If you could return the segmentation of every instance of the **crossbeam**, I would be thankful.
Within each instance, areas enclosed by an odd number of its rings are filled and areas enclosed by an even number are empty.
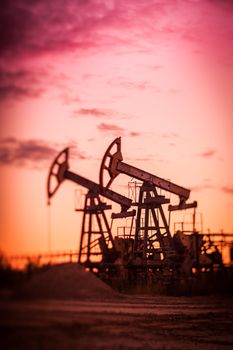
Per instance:
[[[107,149],[103,158],[100,169],[100,184],[102,189],[108,188],[112,183],[115,178],[121,173],[129,176],[139,180],[153,185],[163,190],[168,191],[179,196],[181,202],[185,202],[189,198],[190,194],[190,190],[175,184],[165,179],[161,178],[146,171],[135,167],[124,162],[123,161],[123,157],[121,151],[121,138],[119,137],[114,140]]]
[[[184,198],[184,199],[188,199],[190,194],[190,190],[175,184],[167,180],[161,178],[157,176],[145,171],[128,164],[121,161],[118,161],[117,165],[116,170],[122,173],[135,178],[141,181],[145,181],[150,183],[161,189],[168,191],[172,193],[180,196]]]
[[[72,181],[77,184],[78,184],[98,194],[100,194],[100,186],[94,182],[68,170],[67,169],[64,173],[64,179],[67,179]],[[109,189],[105,189],[105,190],[101,192],[101,196],[102,196],[121,205],[122,206],[128,208],[131,206],[131,200],[121,195],[120,194]]]

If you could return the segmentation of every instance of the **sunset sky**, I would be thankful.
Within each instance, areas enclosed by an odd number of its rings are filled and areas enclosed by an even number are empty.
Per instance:
[[[1,34],[0,79],[0,140],[1,194],[0,249],[7,254],[35,253],[49,251],[48,234],[51,234],[51,250],[77,249],[79,240],[81,214],[74,211],[75,191],[79,187],[67,181],[60,188],[52,200],[52,206],[47,207],[46,184],[49,168],[55,156],[65,147],[71,146],[70,170],[97,182],[101,159],[107,147],[116,137],[121,136],[124,161],[166,179],[192,190],[190,200],[198,200],[198,212],[203,214],[203,228],[212,232],[233,232],[233,19],[233,2],[225,0],[82,0],[52,1],[6,0],[1,2],[0,30]],[[127,184],[130,179],[122,175],[111,188],[127,196]]]

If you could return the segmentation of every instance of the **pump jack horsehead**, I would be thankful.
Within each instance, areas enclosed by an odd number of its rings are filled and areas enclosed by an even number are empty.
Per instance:
[[[105,210],[111,209],[111,206],[102,201],[102,197],[110,200],[120,205],[121,207],[121,211],[118,215],[121,217],[129,217],[135,215],[135,210],[129,211],[128,210],[131,206],[131,200],[113,191],[106,189],[101,192],[98,184],[69,170],[68,160],[69,156],[69,150],[67,147],[59,153],[53,162],[50,169],[47,182],[47,187],[48,203],[49,205],[51,199],[58,189],[63,181],[67,179],[87,189],[88,191],[86,195],[84,208],[80,210],[83,214],[81,234],[79,254],[78,261],[91,269],[94,268],[98,268],[100,264],[105,265],[112,264],[117,259],[118,255],[116,247],[106,215]]]
[[[158,193],[158,188],[174,194],[179,197],[179,204],[174,206],[170,204],[168,209],[170,212],[174,210],[179,210],[197,207],[197,202],[186,203],[191,191],[187,189],[123,162],[121,150],[121,138],[116,138],[107,149],[103,158],[100,170],[100,175],[99,179],[101,188],[103,192],[111,186],[115,178],[121,173],[142,181],[138,199],[133,205],[137,207],[137,212],[135,228],[134,255],[134,265],[139,265],[144,267],[153,271],[159,271],[167,275],[168,271],[173,275],[181,266],[181,260],[177,253],[173,238],[171,235],[169,227],[162,205],[171,201]]]

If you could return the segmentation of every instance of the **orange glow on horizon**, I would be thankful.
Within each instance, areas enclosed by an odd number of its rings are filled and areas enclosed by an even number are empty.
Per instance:
[[[97,182],[101,160],[106,148],[115,137],[122,136],[123,161],[192,190],[190,200],[198,200],[198,212],[203,214],[203,227],[205,231],[233,233],[233,165],[232,158],[233,106],[232,83],[233,77],[232,8],[231,4],[212,3],[208,1],[184,2],[163,1],[158,4],[152,1],[138,3],[132,0],[118,3],[105,1],[91,2],[86,8],[70,0],[62,9],[53,6],[60,24],[49,21],[50,11],[45,3],[39,9],[29,5],[24,19],[31,27],[22,27],[20,46],[8,27],[9,42],[5,45],[1,59],[1,140],[0,162],[1,170],[1,232],[0,249],[7,255],[44,252],[51,250],[78,249],[82,216],[74,211],[74,193],[76,186],[66,181],[53,198],[49,214],[46,195],[46,184],[49,168],[55,156],[65,147],[71,147],[70,170]],[[113,190],[127,196],[127,185],[130,178],[120,176],[113,185]],[[176,220],[182,220],[183,213]],[[70,7],[74,9],[71,16]],[[51,244],[48,237],[50,231]]]

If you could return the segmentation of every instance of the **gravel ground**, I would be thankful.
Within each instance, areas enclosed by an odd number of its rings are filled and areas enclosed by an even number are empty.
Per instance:
[[[116,300],[75,300],[23,300],[0,300],[0,315],[1,349],[49,349],[53,350],[68,349],[86,350],[90,349],[144,349],[165,349],[170,350],[179,349],[212,349],[233,349],[233,299],[216,297],[163,297],[129,296],[123,295]]]

